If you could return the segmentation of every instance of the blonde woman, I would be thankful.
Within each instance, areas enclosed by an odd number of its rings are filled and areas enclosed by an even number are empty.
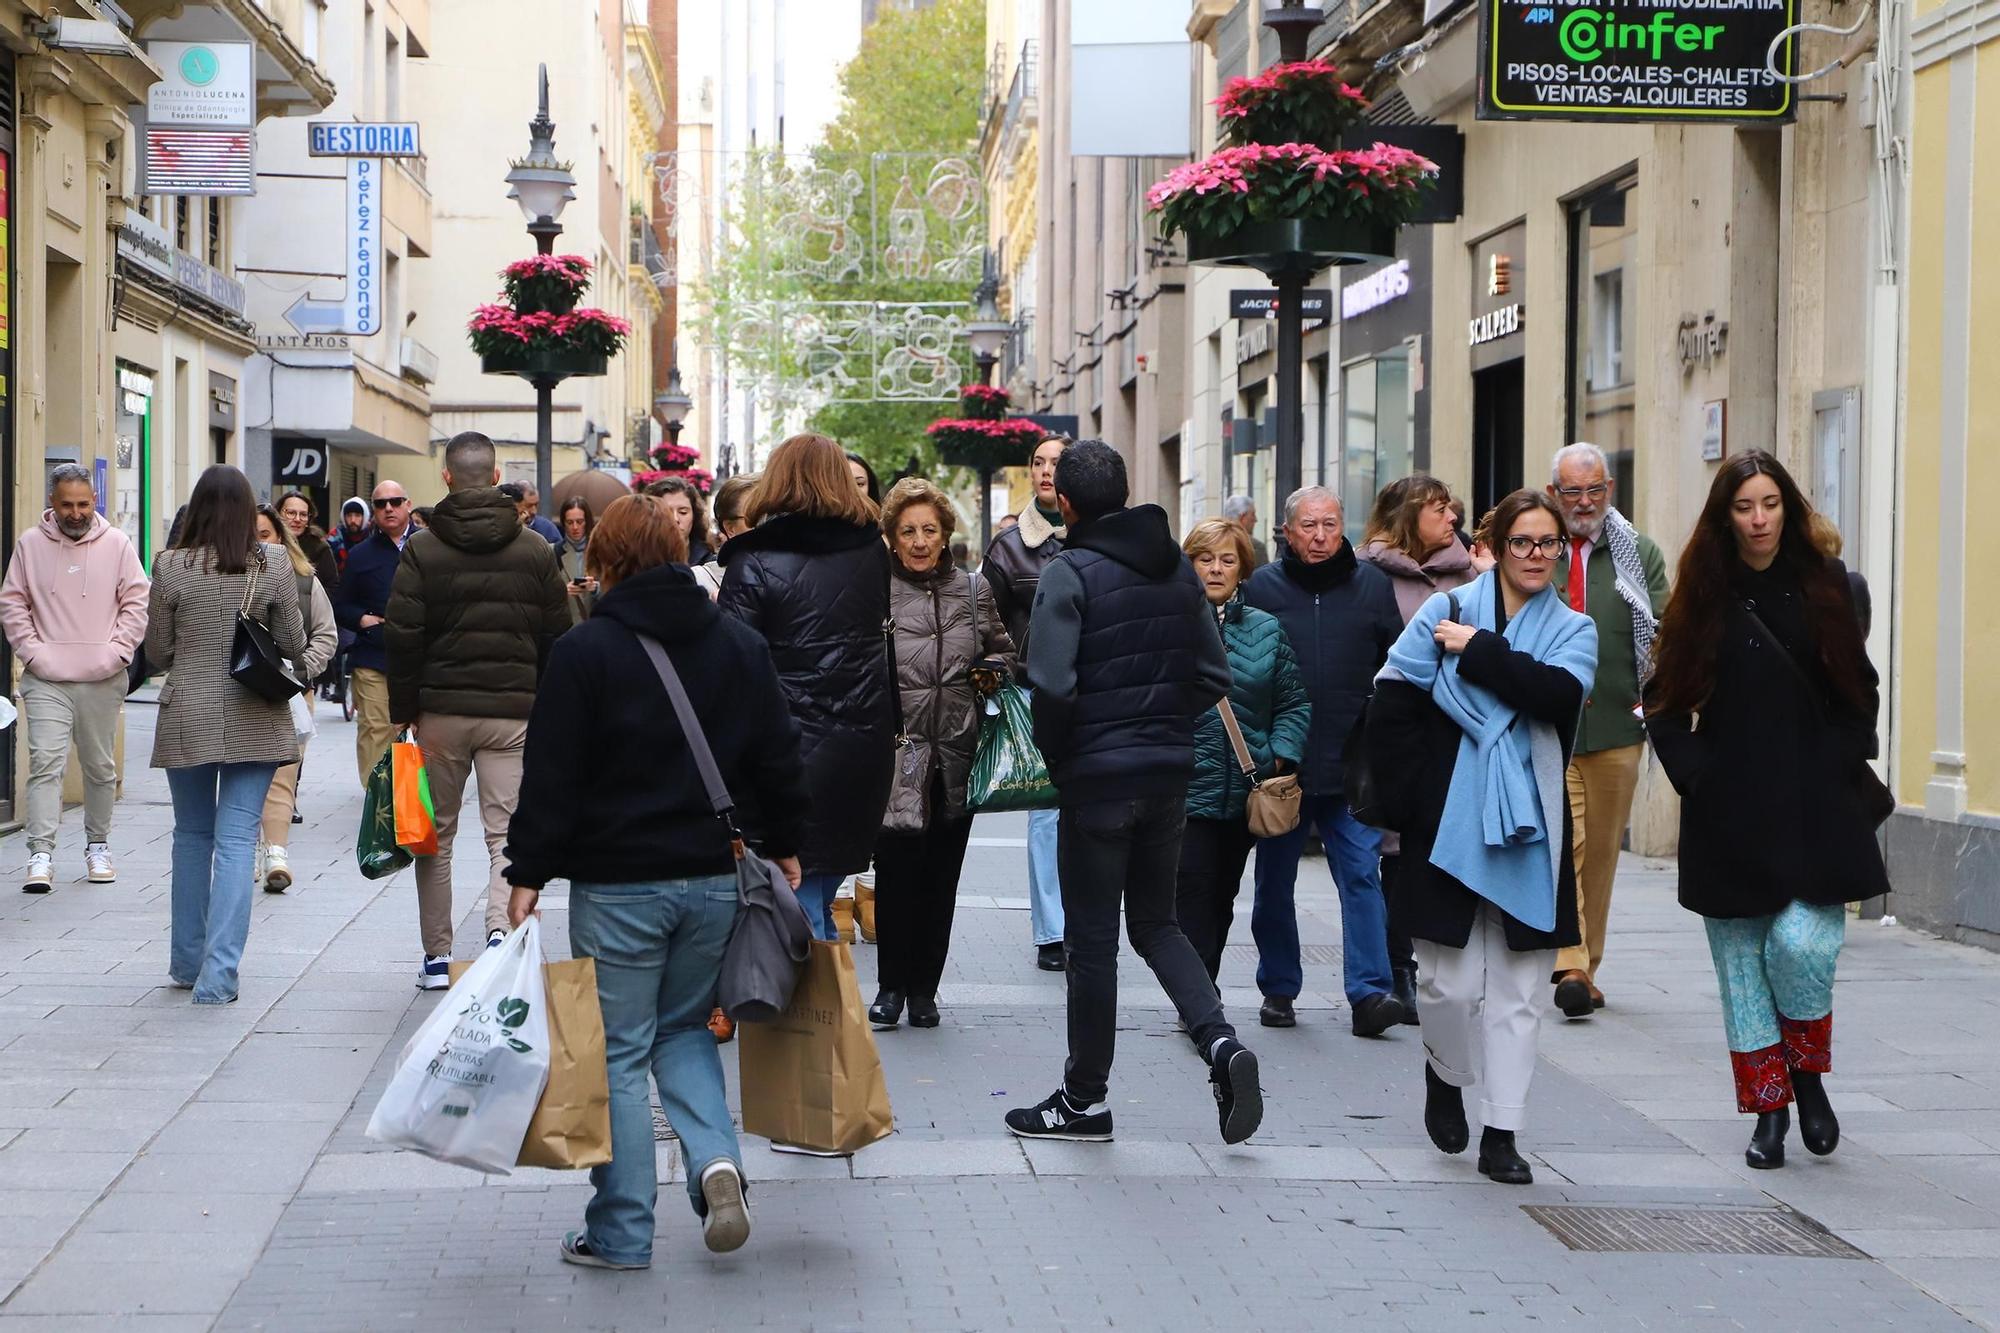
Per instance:
[[[307,646],[296,664],[299,679],[312,681],[324,672],[337,647],[337,632],[330,600],[316,573],[315,563],[304,552],[292,528],[272,505],[259,505],[256,522],[258,542],[283,548],[297,581]],[[262,819],[264,858],[257,877],[267,893],[284,893],[292,883],[287,851],[303,757],[310,733],[298,735],[299,760],[278,768],[265,799]],[[312,696],[309,690],[293,704],[294,712],[303,707],[309,720]]]

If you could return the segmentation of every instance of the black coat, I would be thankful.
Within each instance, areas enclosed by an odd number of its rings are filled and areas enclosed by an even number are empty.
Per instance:
[[[719,614],[685,567],[668,565],[638,574],[605,592],[592,618],[563,635],[552,651],[528,726],[520,799],[510,822],[506,849],[508,882],[538,887],[557,877],[588,882],[621,883],[733,873],[734,861],[723,824],[716,818],[671,702],[634,631],[660,640],[685,687],[736,808],[737,822],[767,856],[795,855],[805,802],[799,774],[798,736],[764,644],[753,632]]]
[[[1025,668],[1025,652],[1032,610],[1041,573],[1064,547],[1064,537],[1051,528],[1032,501],[1022,512],[1023,521],[994,535],[978,571],[991,589],[997,608]],[[1038,540],[1032,548],[1026,542],[1031,535]]]
[[[1465,948],[1482,899],[1430,860],[1464,733],[1425,690],[1399,680],[1379,684],[1369,709],[1367,743],[1378,787],[1379,806],[1389,826],[1401,830],[1402,852],[1396,890],[1390,901],[1391,928],[1398,933],[1452,947]],[[1461,654],[1460,676],[1490,690],[1521,713],[1555,726],[1567,757],[1573,746],[1584,690],[1574,675],[1510,648],[1502,635],[1481,630]],[[1560,855],[1553,931],[1536,931],[1508,915],[1505,925],[1509,949],[1520,951],[1555,949],[1580,943],[1573,856]],[[1567,798],[1563,798],[1562,848],[1571,848],[1572,828]]]
[[[1309,794],[1341,794],[1344,783],[1342,754],[1347,737],[1371,692],[1373,681],[1404,625],[1390,578],[1374,565],[1359,563],[1351,542],[1345,542],[1330,559],[1311,566],[1290,555],[1259,568],[1243,585],[1244,604],[1277,616],[1293,649],[1312,704],[1311,727],[1300,775],[1301,788]]]
[[[766,641],[790,709],[801,730],[801,756],[808,804],[800,853],[805,873],[846,875],[866,868],[887,805],[894,762],[892,684],[885,630],[889,607],[889,556],[877,526],[801,515],[779,515],[728,541],[718,556],[725,569],[718,607],[760,633]]]
[[[1866,708],[1855,708],[1827,685],[1796,577],[1781,563],[1760,576],[1739,568],[1716,657],[1714,685],[1695,730],[1687,714],[1649,717],[1648,732],[1669,780],[1681,795],[1679,897],[1683,907],[1709,918],[1745,918],[1777,913],[1794,900],[1829,906],[1884,895],[1890,888],[1875,829],[1863,798],[1864,769],[1872,747],[1879,696],[1877,674],[1864,658]],[[1775,644],[1753,626],[1742,602],[1748,599],[1779,641]],[[1813,681],[1810,689],[1782,654],[1789,639],[1791,658]],[[1842,569],[1840,587],[1852,588]]]

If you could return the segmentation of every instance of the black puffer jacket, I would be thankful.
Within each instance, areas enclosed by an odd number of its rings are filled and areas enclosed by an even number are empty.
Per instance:
[[[1023,652],[1040,574],[1063,548],[1066,530],[1051,525],[1032,501],[1022,512],[1016,525],[1000,532],[992,540],[979,571],[992,590],[997,609],[1015,646]]]
[[[404,724],[425,713],[526,719],[532,713],[540,671],[552,643],[572,624],[566,591],[553,548],[539,534],[523,528],[513,503],[495,487],[453,492],[435,508],[430,529],[414,534],[406,545],[392,583],[384,629],[391,719]]]
[[[849,874],[866,868],[887,806],[893,762],[892,674],[887,657],[885,627],[889,611],[889,556],[877,526],[802,515],[778,515],[728,541],[719,557],[726,569],[718,602],[720,609],[758,631],[766,641],[792,713],[801,728],[801,753],[808,806],[799,855],[806,874]]]

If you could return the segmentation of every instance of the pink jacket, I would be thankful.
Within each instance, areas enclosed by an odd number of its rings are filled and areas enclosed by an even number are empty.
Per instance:
[[[0,588],[0,624],[22,666],[47,682],[101,681],[123,671],[145,636],[150,585],[129,538],[96,514],[89,531],[80,541],[64,537],[51,511],[46,510],[38,527],[21,536]]]

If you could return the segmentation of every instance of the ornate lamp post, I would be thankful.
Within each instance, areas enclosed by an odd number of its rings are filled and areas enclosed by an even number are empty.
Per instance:
[[[1013,325],[1002,317],[997,305],[998,276],[994,255],[988,250],[984,260],[982,281],[976,290],[973,319],[966,325],[965,335],[972,352],[981,385],[990,386],[993,381],[994,371],[1013,329]],[[992,535],[991,493],[992,467],[983,465],[979,470],[981,524],[980,551],[985,551],[990,544]]]
[[[560,214],[574,195],[575,180],[567,165],[554,157],[554,125],[550,118],[547,67],[539,66],[538,83],[539,100],[537,116],[530,122],[530,150],[526,157],[512,164],[506,179],[509,185],[508,197],[517,201],[527,221],[527,231],[536,242],[538,254],[552,254],[555,238],[561,234]],[[527,376],[536,391],[536,474],[538,491],[545,497],[550,494],[553,440],[552,436],[553,390],[566,376],[552,373],[538,373]]]
[[[686,419],[694,403],[684,390],[679,368],[675,365],[670,367],[666,389],[654,398],[654,407],[667,430],[670,443],[677,445]]]

